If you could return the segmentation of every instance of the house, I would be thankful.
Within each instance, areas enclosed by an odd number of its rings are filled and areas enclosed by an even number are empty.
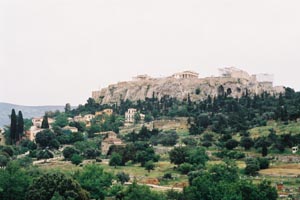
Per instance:
[[[67,119],[69,123],[74,122],[74,119],[70,117],[67,118]]]
[[[84,114],[84,119],[86,122],[90,122],[91,120],[95,118],[95,115],[89,114],[85,115]]]
[[[145,118],[145,115],[144,114],[140,114],[140,118],[143,122]]]
[[[298,146],[294,146],[296,147],[292,147],[292,153],[295,154],[298,152]]]
[[[45,129],[42,129],[36,126],[31,126],[29,130],[30,131],[27,131],[25,132],[26,136],[30,141],[34,141],[37,133],[42,131]]]
[[[101,134],[106,136],[106,138],[102,141],[101,145],[101,149],[102,155],[107,155],[108,152],[110,147],[113,145],[117,145],[118,146],[123,145],[122,140],[118,138],[117,139],[117,134],[115,132],[111,131],[107,132],[102,132]]]
[[[0,145],[5,145],[5,138],[4,131],[1,127],[0,129]]]
[[[38,127],[36,128],[41,128],[42,125],[43,117],[38,117],[36,118],[32,118],[32,122],[33,126]],[[48,122],[49,124],[49,121]]]
[[[43,117],[35,117],[37,118],[32,118],[32,122],[33,126],[38,127],[36,128],[41,128],[43,120]],[[48,124],[50,125],[54,123],[56,121],[52,118],[48,118]]]
[[[135,121],[135,115],[138,113],[136,109],[132,108],[130,108],[125,114],[125,122],[128,123],[134,123]],[[140,115],[140,119],[143,121],[145,119],[145,115],[143,114],[138,114]]]
[[[77,132],[78,132],[78,128],[69,126],[66,126],[61,129],[66,130],[68,130],[72,132],[72,133]]]
[[[134,121],[135,114],[137,113],[137,110],[133,108],[132,108],[128,109],[128,110],[125,114],[125,122],[130,123],[134,123],[135,119]]]
[[[113,109],[105,109],[101,111],[95,113],[95,116],[107,115],[110,116],[113,114]]]
[[[91,120],[95,118],[95,115],[89,114],[83,116],[79,115],[74,117],[74,122],[83,122],[85,123],[87,127],[91,126]]]
[[[80,115],[76,116],[74,116],[74,122],[84,122],[84,118]]]

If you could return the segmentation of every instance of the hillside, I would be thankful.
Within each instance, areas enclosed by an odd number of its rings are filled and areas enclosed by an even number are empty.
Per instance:
[[[14,108],[16,111],[17,113],[20,109],[22,111],[24,118],[28,118],[37,117],[43,116],[46,111],[55,111],[57,110],[62,111],[64,110],[64,106],[27,106],[17,105],[6,103],[1,103],[0,101],[0,127],[2,127],[9,124],[10,123],[9,116],[11,114],[11,110]]]

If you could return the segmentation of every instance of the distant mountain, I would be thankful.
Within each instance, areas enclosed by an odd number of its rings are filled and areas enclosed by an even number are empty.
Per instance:
[[[44,115],[46,111],[55,111],[57,110],[62,111],[64,110],[64,106],[27,106],[17,105],[6,103],[1,103],[0,101],[0,127],[4,127],[5,125],[9,125],[10,121],[9,116],[11,114],[11,110],[14,109],[16,110],[16,113],[18,113],[18,111],[22,111],[23,117],[26,118],[39,117]]]

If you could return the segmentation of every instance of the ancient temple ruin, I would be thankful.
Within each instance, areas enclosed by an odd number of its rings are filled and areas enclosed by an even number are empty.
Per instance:
[[[184,71],[182,72],[176,73],[172,75],[173,78],[180,79],[189,79],[198,78],[199,74],[193,71]]]

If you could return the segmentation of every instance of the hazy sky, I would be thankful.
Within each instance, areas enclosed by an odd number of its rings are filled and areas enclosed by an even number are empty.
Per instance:
[[[28,105],[63,105],[69,101],[73,106],[85,102],[93,90],[118,81],[130,80],[132,76],[139,74],[148,74],[152,76],[166,76],[178,71],[189,69],[199,72],[201,77],[217,75],[217,69],[222,67],[233,66],[246,70],[250,73],[271,73],[275,75],[275,84],[290,86],[298,90],[300,89],[300,0],[136,0],[0,0],[0,102],[7,102]]]

